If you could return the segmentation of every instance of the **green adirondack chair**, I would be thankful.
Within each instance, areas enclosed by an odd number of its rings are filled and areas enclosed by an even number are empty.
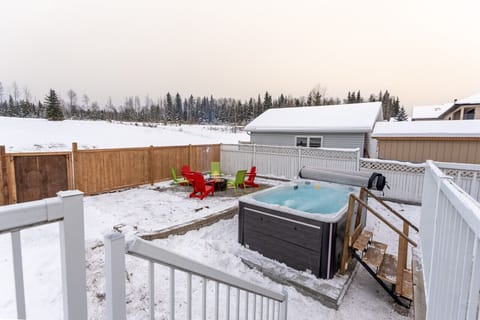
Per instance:
[[[210,176],[214,178],[217,177],[221,177],[222,175],[221,171],[220,162],[211,162],[211,165]]]
[[[185,186],[189,185],[189,181],[183,178],[177,178],[176,172],[174,168],[172,166],[170,169],[173,182],[172,183],[172,184],[177,185]]]
[[[235,180],[227,180],[227,188],[229,188],[234,189],[235,193],[237,192],[237,188],[241,186],[244,190],[245,188],[245,177],[247,170],[238,170],[235,177]]]

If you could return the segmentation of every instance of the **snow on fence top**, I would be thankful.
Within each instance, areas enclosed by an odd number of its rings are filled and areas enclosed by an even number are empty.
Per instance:
[[[409,122],[405,121],[399,122],[378,122],[375,126],[372,137],[376,138],[383,137],[476,137],[480,138],[480,120],[470,120],[466,121],[462,120],[450,120],[438,121],[419,121]]]
[[[355,132],[370,132],[381,113],[381,102],[371,102],[369,103],[362,103],[339,105],[301,107],[281,108],[275,108],[267,110],[247,125],[243,130],[253,132]]]

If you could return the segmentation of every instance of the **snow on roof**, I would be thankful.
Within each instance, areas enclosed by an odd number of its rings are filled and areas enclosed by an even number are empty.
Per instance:
[[[438,105],[414,106],[412,114],[412,119],[435,119],[437,118],[443,113],[451,107],[454,105],[451,103],[444,103],[446,104]]]
[[[433,121],[411,121],[395,122],[377,122],[373,132],[372,137],[376,138],[381,137],[480,137],[480,120],[435,120]]]
[[[371,131],[381,112],[381,102],[371,102],[367,103],[362,103],[338,105],[303,107],[277,108],[267,110],[247,125],[243,130],[254,132],[354,132],[367,132]]]
[[[478,94],[475,94],[466,98],[458,100],[455,103],[455,105],[472,104],[480,104],[480,93],[476,93]]]

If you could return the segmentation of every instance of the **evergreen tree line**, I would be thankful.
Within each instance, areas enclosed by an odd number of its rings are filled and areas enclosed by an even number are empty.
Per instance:
[[[154,100],[147,95],[143,100],[138,96],[125,98],[123,104],[115,106],[110,97],[105,106],[101,107],[97,102],[90,102],[89,97],[85,94],[79,97],[75,91],[69,90],[66,95],[66,99],[62,99],[54,90],[50,90],[43,102],[39,101],[34,102],[27,87],[21,95],[16,83],[13,84],[9,94],[5,96],[3,87],[0,81],[0,116],[17,117],[46,118],[50,120],[76,119],[95,120],[107,120],[141,122],[174,123],[179,124],[217,124],[244,125],[252,120],[265,111],[271,108],[331,105],[345,103],[357,103],[367,101],[381,101],[385,120],[395,116],[399,120],[406,120],[407,115],[398,97],[392,96],[387,90],[376,95],[370,94],[368,99],[364,99],[359,91],[348,92],[346,99],[326,97],[320,89],[314,89],[305,97],[293,97],[282,94],[274,99],[269,93],[245,100],[231,98],[197,97],[190,95],[183,98],[178,92],[174,95],[167,93],[164,97]]]

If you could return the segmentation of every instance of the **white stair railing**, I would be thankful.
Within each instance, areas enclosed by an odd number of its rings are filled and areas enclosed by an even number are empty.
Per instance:
[[[83,203],[83,193],[79,191],[58,192],[57,197],[0,207],[0,233],[11,233],[14,273],[17,319],[27,319],[25,300],[25,293],[23,277],[23,269],[20,230],[50,223],[59,223],[60,231],[60,240],[64,319],[73,320],[87,320],[86,284]]]
[[[149,261],[149,283],[150,319],[154,319],[155,296],[154,277],[154,264],[160,264],[170,268],[168,310],[169,319],[175,319],[175,276],[178,271],[187,273],[186,319],[207,319],[207,302],[213,302],[214,319],[219,319],[221,306],[226,319],[264,319],[287,320],[287,293],[284,289],[282,294],[262,287],[185,257],[156,246],[150,242],[137,238],[126,245],[124,235],[118,232],[105,236],[106,297],[107,305],[107,320],[126,320],[125,253]],[[201,315],[192,315],[192,276],[198,277],[202,280],[201,301]],[[207,281],[214,284],[214,299],[207,299]],[[219,305],[220,285],[225,286],[224,306]]]

